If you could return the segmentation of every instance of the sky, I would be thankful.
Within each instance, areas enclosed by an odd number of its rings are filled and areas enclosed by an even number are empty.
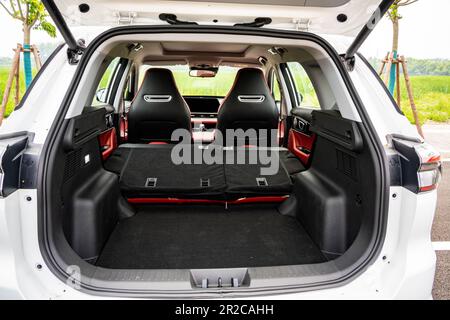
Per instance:
[[[400,8],[403,18],[400,23],[400,43],[399,48],[400,54],[410,57],[417,58],[441,58],[450,59],[450,19],[448,15],[450,11],[450,0],[421,0],[409,6]],[[361,49],[362,53],[367,57],[382,57],[389,51],[392,40],[392,28],[391,23],[388,18],[384,18],[376,28]],[[21,26],[19,21],[14,20],[4,12],[3,8],[0,7],[0,32],[1,36],[0,49],[0,57],[9,56],[13,54],[12,48],[16,47],[16,43],[21,42],[22,36]],[[61,42],[62,38],[53,39],[41,31],[32,31],[32,43],[37,44],[45,42]]]

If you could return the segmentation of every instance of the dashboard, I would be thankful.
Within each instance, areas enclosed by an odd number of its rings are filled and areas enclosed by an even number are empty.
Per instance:
[[[216,118],[219,107],[224,98],[222,97],[188,96],[183,96],[190,109],[192,117],[207,118]]]
[[[220,106],[224,98],[222,97],[200,96],[184,96],[184,98],[189,107],[191,114],[191,119],[193,131],[193,139],[196,141],[209,142],[214,140],[214,131],[216,127],[217,121],[217,114]]]

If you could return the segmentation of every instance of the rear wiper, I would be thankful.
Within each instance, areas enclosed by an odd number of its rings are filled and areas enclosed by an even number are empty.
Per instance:
[[[238,23],[233,26],[238,27],[252,27],[259,28],[269,24],[272,22],[272,19],[268,17],[257,17],[253,22],[245,23]]]
[[[198,25],[198,23],[196,22],[186,21],[178,20],[177,16],[174,14],[162,13],[159,15],[159,19],[168,23],[172,25]]]

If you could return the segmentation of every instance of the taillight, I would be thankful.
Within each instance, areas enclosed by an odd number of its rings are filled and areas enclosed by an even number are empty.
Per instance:
[[[420,160],[420,164],[417,175],[418,175],[418,186],[419,192],[424,192],[436,189],[440,179],[441,175],[441,158],[439,153],[429,144],[423,143],[415,148]]]
[[[400,185],[413,192],[418,193],[430,191],[436,189],[441,176],[441,158],[439,152],[432,146],[418,139],[397,135],[393,135],[389,137],[391,146],[399,153],[394,156],[398,159],[392,162],[396,164],[395,168],[401,170],[400,174],[395,174],[396,182]]]

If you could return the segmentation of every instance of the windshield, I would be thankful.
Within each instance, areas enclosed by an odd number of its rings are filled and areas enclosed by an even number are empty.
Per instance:
[[[189,66],[185,65],[176,65],[172,66],[157,66],[157,68],[163,68],[170,69],[174,76],[178,89],[183,96],[202,96],[225,97],[231,88],[235,79],[237,72],[239,68],[224,66],[220,67],[215,77],[209,78],[191,77],[189,74]],[[139,84],[141,84],[146,70],[155,66],[146,65],[146,66],[141,67],[139,80]]]

